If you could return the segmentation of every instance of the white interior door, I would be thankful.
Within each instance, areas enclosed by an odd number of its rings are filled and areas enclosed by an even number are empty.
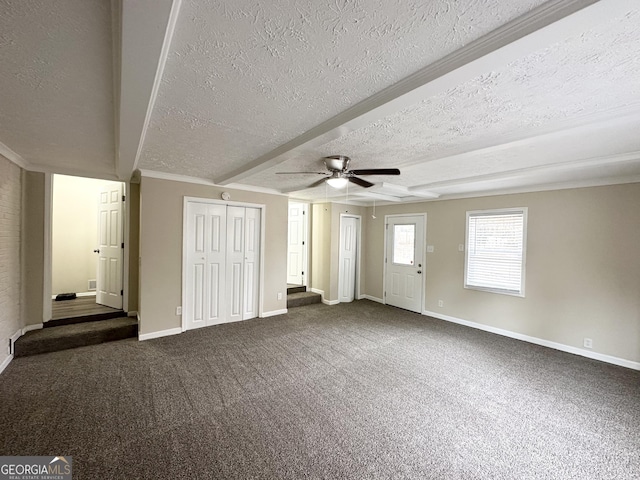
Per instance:
[[[185,212],[184,249],[184,286],[185,290],[183,306],[184,328],[190,329],[258,317],[261,212],[260,208],[253,208],[201,202],[188,201]]]
[[[258,316],[258,301],[260,252],[260,233],[261,213],[260,209],[254,208],[245,208],[245,215],[244,263],[243,296],[243,307],[242,320],[254,318]]]
[[[339,302],[351,302],[355,299],[357,256],[358,234],[359,219],[355,217],[342,216],[340,220],[340,238],[339,261]]]
[[[388,216],[386,225],[385,288],[385,303],[391,305],[419,313],[422,313],[424,285],[424,264],[425,218],[422,214],[413,216]]]
[[[122,310],[123,304],[122,292],[123,274],[123,183],[113,183],[102,187],[99,193],[98,220],[98,258],[96,288],[96,303]]]
[[[227,291],[227,321],[233,321],[242,320],[244,257],[244,245],[245,207],[227,207],[227,284],[229,288]]]
[[[187,295],[183,313],[185,317],[187,329],[193,329],[220,323],[224,320],[223,304],[220,300],[225,298],[226,276],[226,207],[222,205],[189,202],[187,209],[187,231],[185,249],[187,258],[185,275]]]
[[[306,204],[294,202],[289,202],[288,225],[288,246],[287,269],[287,283],[297,285],[306,285],[305,281],[306,261]]]

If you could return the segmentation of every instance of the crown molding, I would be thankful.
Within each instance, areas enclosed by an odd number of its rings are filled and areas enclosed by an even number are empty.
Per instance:
[[[7,146],[3,143],[0,142],[0,155],[24,170],[31,170],[31,164],[25,160],[18,154],[12,150]]]

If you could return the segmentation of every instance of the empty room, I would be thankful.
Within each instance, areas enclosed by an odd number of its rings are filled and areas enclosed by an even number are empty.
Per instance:
[[[153,478],[376,479],[636,479],[640,469],[640,3],[630,0],[329,1],[81,0],[0,1],[0,478],[149,479]]]

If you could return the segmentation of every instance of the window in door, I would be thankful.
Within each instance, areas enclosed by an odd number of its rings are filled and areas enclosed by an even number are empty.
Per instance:
[[[392,263],[399,265],[414,265],[415,259],[415,234],[416,224],[393,224],[394,231],[393,240]]]

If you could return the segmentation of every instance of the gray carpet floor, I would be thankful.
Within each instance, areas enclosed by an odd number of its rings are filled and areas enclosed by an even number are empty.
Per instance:
[[[350,478],[542,479],[636,479],[640,477],[640,373],[365,301],[330,307],[322,304],[295,309],[286,315],[212,327],[145,342],[129,340],[15,359],[0,376],[0,455],[73,455],[74,479]]]

